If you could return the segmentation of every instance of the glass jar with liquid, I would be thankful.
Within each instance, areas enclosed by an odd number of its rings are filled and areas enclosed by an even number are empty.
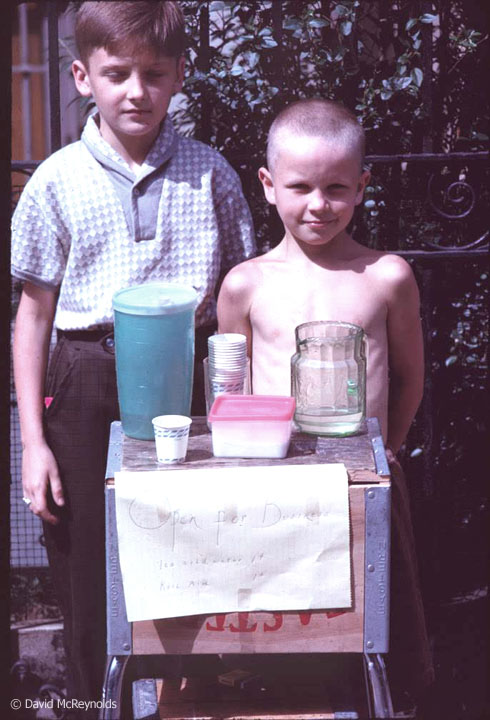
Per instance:
[[[296,401],[296,409],[294,419],[300,430],[307,433],[330,436],[342,436],[354,434],[358,431],[365,416],[366,374],[365,334],[361,327],[347,322],[315,321],[299,325],[295,330],[296,344],[296,352],[291,359],[291,373],[292,393]]]

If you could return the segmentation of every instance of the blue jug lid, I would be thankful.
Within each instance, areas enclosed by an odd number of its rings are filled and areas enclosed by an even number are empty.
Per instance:
[[[171,314],[188,310],[193,310],[197,304],[197,293],[192,287],[168,283],[154,282],[121,289],[113,295],[113,309],[126,314],[143,315],[160,315]]]

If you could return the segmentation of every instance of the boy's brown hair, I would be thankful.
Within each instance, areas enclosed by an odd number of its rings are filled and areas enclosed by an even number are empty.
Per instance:
[[[178,58],[184,54],[186,44],[183,13],[178,3],[168,0],[136,0],[131,2],[119,2],[93,1],[83,2],[77,12],[75,28],[75,38],[81,62],[87,67],[91,53],[98,48],[103,48],[111,54],[121,54],[121,51],[135,53],[145,50],[152,50],[155,54]]]
[[[359,154],[361,170],[364,162],[365,148],[365,139],[364,130],[354,114],[340,103],[322,98],[312,98],[293,102],[281,111],[271,125],[268,136],[267,153],[267,159],[268,169],[272,172],[280,150],[280,138],[281,130],[296,135],[324,137],[329,140],[336,140],[346,143],[351,149]]]

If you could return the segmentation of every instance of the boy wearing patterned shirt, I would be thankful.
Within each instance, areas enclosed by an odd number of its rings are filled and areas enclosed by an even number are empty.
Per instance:
[[[195,286],[198,293],[196,355],[203,355],[215,321],[215,290],[220,277],[228,268],[252,255],[255,249],[251,219],[236,173],[219,154],[201,143],[177,135],[166,113],[171,99],[183,86],[185,36],[182,11],[175,2],[84,2],[77,14],[76,37],[80,57],[72,66],[78,92],[94,99],[98,113],[88,119],[81,140],[53,154],[38,168],[22,194],[13,219],[12,273],[24,282],[14,337],[14,364],[23,448],[22,477],[24,495],[31,511],[42,518],[49,560],[64,619],[69,695],[78,700],[99,700],[105,659],[104,471],[110,421],[118,418],[111,297],[120,288],[157,279]],[[53,321],[59,340],[45,376]],[[44,396],[54,398],[44,410]]]

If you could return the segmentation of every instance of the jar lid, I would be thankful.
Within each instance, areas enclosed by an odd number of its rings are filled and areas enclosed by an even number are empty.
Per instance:
[[[167,283],[154,282],[130,287],[119,290],[113,296],[113,309],[126,314],[141,315],[165,315],[195,309],[197,302],[197,294],[193,287]]]

